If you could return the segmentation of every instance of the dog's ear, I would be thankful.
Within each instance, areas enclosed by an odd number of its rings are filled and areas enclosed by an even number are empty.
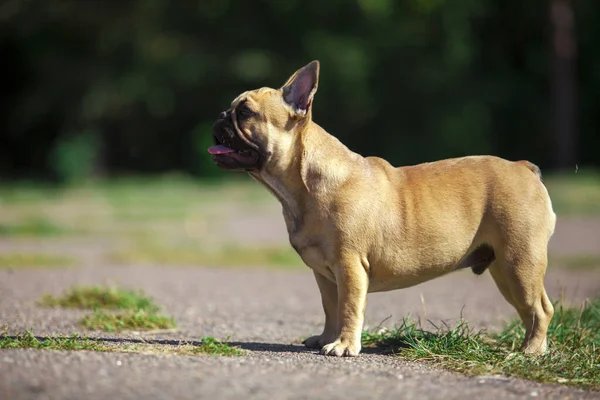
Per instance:
[[[319,61],[315,60],[294,73],[282,87],[283,97],[286,104],[290,106],[293,115],[298,116],[306,116],[311,107],[313,98],[317,90],[318,84],[319,68],[320,66]]]

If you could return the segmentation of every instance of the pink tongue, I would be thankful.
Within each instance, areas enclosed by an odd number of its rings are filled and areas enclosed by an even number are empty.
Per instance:
[[[218,145],[208,148],[208,152],[213,155],[224,154],[235,152],[235,150],[223,145]]]

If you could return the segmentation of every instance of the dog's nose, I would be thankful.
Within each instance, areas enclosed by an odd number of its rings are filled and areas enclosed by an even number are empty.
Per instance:
[[[225,111],[221,112],[219,115],[219,119],[226,119],[227,117],[227,112]]]

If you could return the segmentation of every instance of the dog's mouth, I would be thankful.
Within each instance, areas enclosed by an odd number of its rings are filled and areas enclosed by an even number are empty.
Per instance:
[[[233,143],[233,137],[231,141],[224,138],[232,135],[223,134],[221,130],[217,128],[213,134],[215,145],[208,148],[208,152],[212,155],[213,160],[220,168],[235,170],[254,170],[258,168],[260,163],[260,157],[257,150],[244,146],[244,143]]]
[[[223,144],[219,144],[208,148],[208,152],[215,157],[228,158],[236,161],[242,164],[251,164],[258,161],[258,153],[253,150],[236,150]]]

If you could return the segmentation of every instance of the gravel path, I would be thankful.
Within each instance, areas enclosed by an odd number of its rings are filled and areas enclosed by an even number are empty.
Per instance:
[[[467,377],[439,370],[418,362],[408,362],[394,356],[367,352],[354,359],[323,357],[296,344],[302,337],[319,332],[323,319],[318,290],[308,269],[297,271],[270,271],[251,269],[207,269],[192,267],[107,266],[86,262],[86,266],[57,270],[0,270],[0,325],[7,325],[9,334],[32,328],[37,335],[66,334],[82,331],[75,325],[82,312],[37,307],[35,303],[43,293],[61,294],[70,285],[114,283],[133,288],[142,288],[164,306],[167,314],[175,316],[179,329],[172,333],[111,335],[98,331],[89,335],[106,338],[198,341],[203,336],[226,338],[250,352],[244,357],[188,357],[184,356],[24,350],[0,350],[0,399],[196,399],[201,398],[284,399],[393,398],[438,399],[489,398],[600,399],[600,393],[582,391],[558,385],[544,385],[522,380],[499,377]],[[497,329],[516,313],[502,298],[488,274],[477,277],[465,270],[408,289],[369,295],[367,310],[367,326],[374,327],[384,320],[384,325],[393,325],[409,314],[427,324],[426,320],[453,322],[462,316],[477,328]],[[570,270],[550,268],[546,280],[549,295],[556,300],[563,296],[568,303],[575,304],[600,293],[600,270]],[[559,223],[558,239],[551,244],[560,254],[570,254],[574,245],[578,253],[599,253],[600,221],[573,220]],[[583,240],[572,239],[579,227],[587,233]],[[14,246],[0,242],[0,251]],[[82,243],[77,252],[84,252]]]

